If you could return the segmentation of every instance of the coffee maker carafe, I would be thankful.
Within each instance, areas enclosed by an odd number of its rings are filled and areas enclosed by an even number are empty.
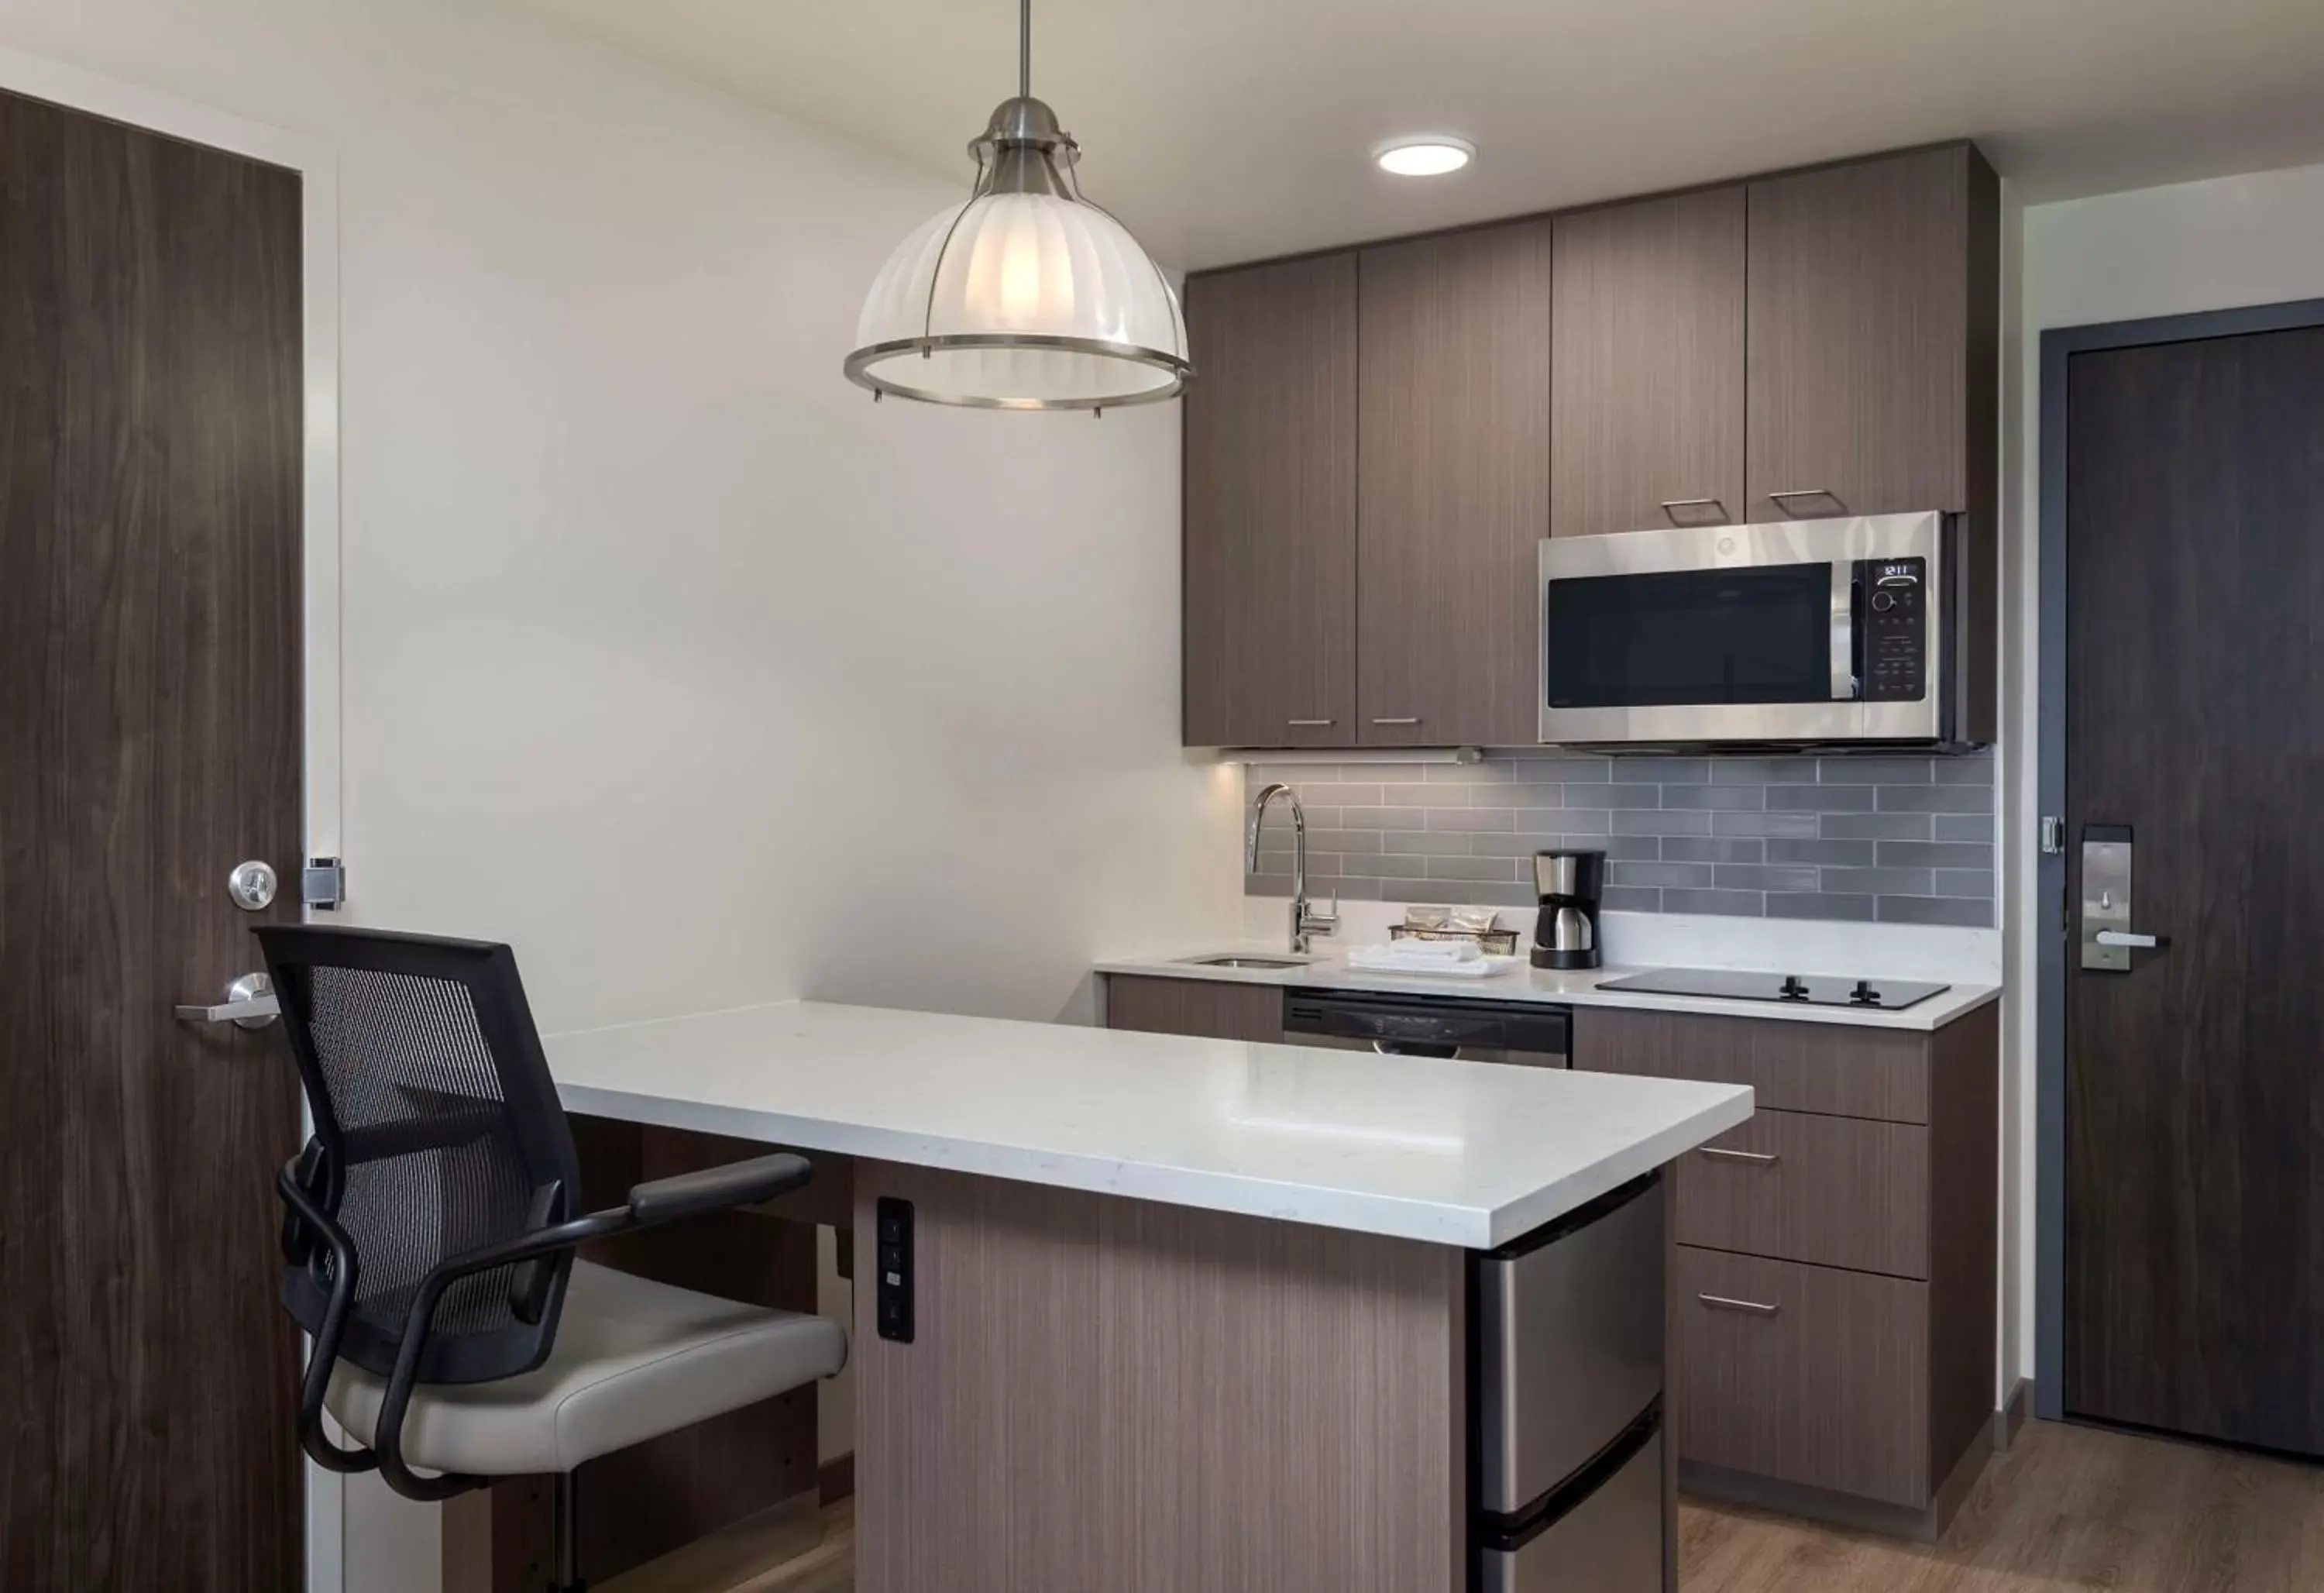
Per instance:
[[[1540,851],[1535,857],[1539,912],[1531,959],[1533,967],[1560,970],[1587,969],[1600,967],[1600,904],[1603,891],[1606,853],[1595,850]]]

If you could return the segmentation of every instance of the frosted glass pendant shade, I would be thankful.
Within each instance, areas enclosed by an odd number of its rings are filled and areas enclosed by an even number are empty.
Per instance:
[[[856,348],[844,364],[848,377],[879,394],[949,404],[1017,410],[1093,409],[1157,401],[1177,394],[1192,373],[1183,315],[1172,287],[1125,227],[1081,196],[1070,175],[1079,151],[1041,103],[1021,97],[1001,106],[985,136],[971,146],[980,165],[977,186],[965,205],[946,207],[905,239],[874,280],[859,320]]]
[[[941,210],[904,241],[875,280],[858,323],[858,350],[848,361],[848,375],[873,389],[939,403],[1017,409],[1095,407],[1157,400],[1176,394],[1190,370],[1183,318],[1171,287],[1125,227],[1093,206],[1047,193],[996,193]]]

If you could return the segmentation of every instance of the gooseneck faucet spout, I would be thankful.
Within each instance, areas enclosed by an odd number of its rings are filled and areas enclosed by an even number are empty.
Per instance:
[[[1295,953],[1307,953],[1313,936],[1334,933],[1338,925],[1335,895],[1332,911],[1319,913],[1311,908],[1306,893],[1306,831],[1304,810],[1294,789],[1278,781],[1263,787],[1255,801],[1247,834],[1246,873],[1259,872],[1261,829],[1270,804],[1279,796],[1288,800],[1294,825],[1294,848],[1289,949]]]

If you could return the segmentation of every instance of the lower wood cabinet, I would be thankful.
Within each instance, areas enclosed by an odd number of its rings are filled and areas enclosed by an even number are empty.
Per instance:
[[[1916,1124],[1928,1122],[1930,1035],[1792,1019],[1738,1019],[1676,1012],[1579,1007],[1574,1013],[1575,1066],[1591,1070],[1741,1084],[1754,1088],[1756,1108]]]
[[[1112,1029],[1265,1042],[1282,1041],[1284,993],[1281,987],[1221,981],[1119,975],[1105,976],[1105,1026]]]
[[[1572,1011],[1572,1060],[1577,1070],[1745,1084],[1756,1089],[1756,1116],[1675,1163],[1674,1365],[1667,1393],[1683,1486],[1766,1507],[1932,1539],[1941,1533],[1989,1453],[1997,1391],[1998,1007],[1989,1004],[1931,1033],[1787,1018],[1746,1019],[1588,1006]],[[1281,988],[1194,979],[1109,975],[1106,1023],[1115,1028],[1272,1042],[1284,1038]]]
[[[1749,1122],[1679,1160],[1671,1423],[1686,1488],[1757,1505],[1932,1539],[1941,1533],[1989,1452],[1997,1386],[1998,1007],[1988,1004],[1931,1034],[1790,1019],[1744,1019],[1583,1007],[1573,1013],[1573,1064],[1582,1070],[1750,1084],[1759,1109]]]
[[[1926,1398],[1930,1323],[1926,1283],[1681,1246],[1676,1268],[1677,1386],[1673,1422],[1682,1459],[1915,1508],[1926,1504],[1932,1493]]]
[[[1758,1111],[1750,1121],[1682,1158],[1677,1168],[1678,1238],[1682,1244],[1922,1280],[1929,1276],[1928,1130],[1923,1126],[1777,1111]]]

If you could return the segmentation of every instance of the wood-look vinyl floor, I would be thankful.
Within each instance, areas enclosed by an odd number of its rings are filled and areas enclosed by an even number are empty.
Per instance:
[[[2099,1430],[2031,1422],[2009,1452],[1992,1462],[1941,1543],[1925,1546],[1822,1528],[1787,1518],[1689,1502],[1681,1508],[1681,1585],[1685,1593],[2024,1593],[2103,1588],[2116,1593],[2316,1593],[2324,1588],[2324,1468]],[[851,1501],[826,1509],[824,1542],[810,1556],[735,1584],[731,1593],[853,1593],[853,1521]]]
[[[2044,1593],[2051,1589],[2108,1588],[2128,1593],[2311,1593],[2324,1587],[2324,1468],[2096,1429],[2031,1422],[2007,1453],[1991,1462],[1941,1543],[1920,1545],[1824,1529],[1759,1513],[1688,1504],[1681,1511],[1681,1586],[1689,1593]]]

